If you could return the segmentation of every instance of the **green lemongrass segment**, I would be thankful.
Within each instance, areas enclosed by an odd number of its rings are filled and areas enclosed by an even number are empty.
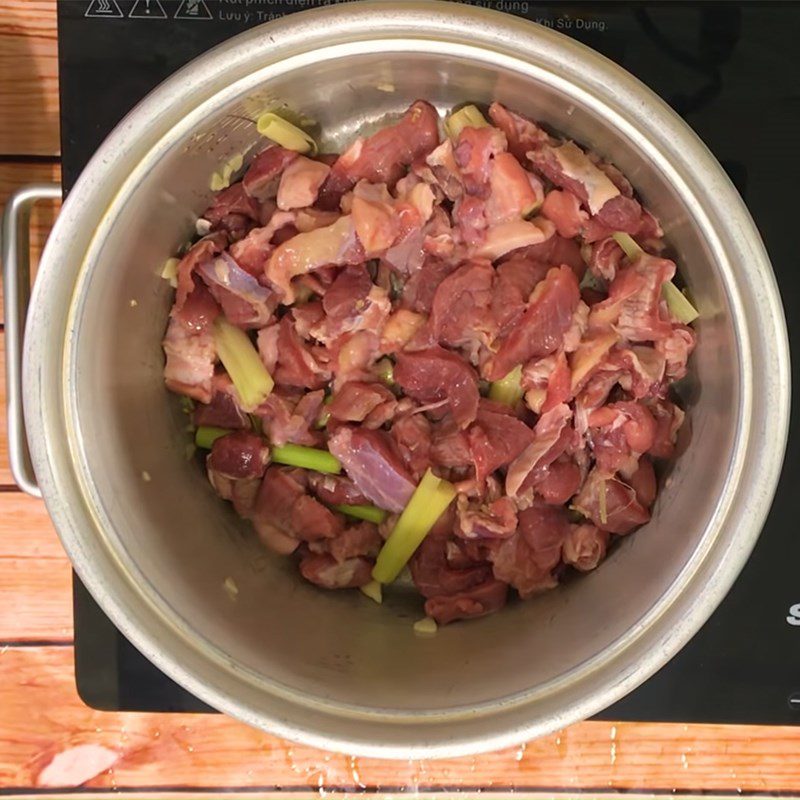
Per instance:
[[[470,104],[465,106],[449,115],[444,122],[445,131],[452,140],[456,140],[465,127],[472,127],[476,128],[487,127],[489,124],[479,109],[475,106]]]
[[[580,290],[587,289],[600,292],[606,292],[608,287],[605,281],[601,278],[595,275],[587,268],[581,281],[579,286]]]
[[[178,258],[169,258],[164,264],[160,274],[163,279],[168,281],[173,288],[177,288],[178,283],[177,280],[177,269],[180,262]]]
[[[271,458],[273,462],[290,466],[307,469],[329,474],[340,474],[342,467],[338,459],[326,450],[288,443],[281,446],[272,446],[271,451]]]
[[[309,153],[313,155],[317,153],[317,146],[315,140],[304,131],[273,112],[268,112],[258,117],[256,125],[259,133],[285,148],[303,154]]]
[[[216,440],[231,433],[231,430],[213,426],[199,426],[195,433],[195,442],[196,446],[203,449],[210,450]]]
[[[606,480],[600,480],[599,500],[598,504],[599,510],[599,517],[601,524],[605,525],[608,521],[607,514],[607,484]]]
[[[378,604],[382,604],[382,585],[378,582],[373,580],[363,586],[359,587],[359,590],[366,596]]]
[[[381,382],[390,387],[394,386],[394,378],[393,373],[394,363],[387,357],[383,357],[375,365],[377,375]]]
[[[672,281],[667,281],[662,286],[662,295],[667,304],[671,314],[681,323],[687,325],[697,319],[700,313],[697,310],[683,293]]]
[[[521,365],[518,365],[503,378],[497,381],[492,382],[489,391],[489,399],[509,406],[514,407],[520,402],[524,394],[524,391],[521,385],[522,371]]]
[[[244,331],[232,325],[223,317],[218,317],[214,324],[214,338],[220,360],[231,378],[244,410],[248,412],[253,411],[266,400],[274,386],[274,381],[264,365],[254,345]]]
[[[442,514],[456,496],[456,488],[450,483],[438,477],[428,468],[379,553],[372,575],[373,579],[381,583],[389,583],[395,580],[416,550]]]
[[[243,154],[238,153],[226,162],[219,171],[212,174],[209,183],[209,188],[213,191],[220,191],[230,186],[232,176],[243,166]]]
[[[628,233],[622,232],[614,232],[611,237],[614,239],[630,260],[637,260],[644,252],[638,243]]]
[[[426,617],[414,622],[413,629],[416,634],[424,636],[431,636],[436,634],[438,630],[438,626],[435,620],[429,617]]]
[[[348,516],[374,523],[379,524],[383,522],[387,515],[386,511],[375,506],[367,505],[358,505],[338,504],[333,506],[334,509]]]

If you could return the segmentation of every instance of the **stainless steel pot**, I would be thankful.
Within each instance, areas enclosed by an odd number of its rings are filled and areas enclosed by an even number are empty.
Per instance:
[[[351,4],[305,13],[252,30],[215,49],[174,75],[124,119],[93,158],[67,200],[46,249],[33,295],[25,345],[23,401],[35,474],[59,533],[79,575],[119,628],[157,665],[195,694],[222,711],[277,734],[327,748],[396,757],[453,755],[490,749],[538,736],[590,715],[625,694],[658,669],[697,631],[726,593],[754,545],[774,492],[784,450],[789,404],[788,345],[778,290],[758,232],[726,175],[696,135],[659,99],[622,69],[566,37],[514,18],[461,5],[422,3]],[[216,499],[196,462],[186,460],[185,419],[163,386],[160,342],[171,297],[159,268],[185,239],[210,196],[208,176],[232,155],[256,145],[255,114],[283,103],[317,122],[324,144],[334,148],[419,96],[445,108],[459,102],[499,100],[595,148],[621,167],[662,222],[702,313],[689,408],[691,435],[662,489],[652,523],[624,541],[598,571],[533,601],[514,605],[495,617],[442,629],[434,639],[415,638],[411,625],[420,607],[400,596],[379,607],[355,593],[323,593],[299,581],[289,561],[264,554],[225,504]],[[14,448],[17,473],[25,472],[21,450]],[[239,588],[235,598],[223,588],[227,577]]]

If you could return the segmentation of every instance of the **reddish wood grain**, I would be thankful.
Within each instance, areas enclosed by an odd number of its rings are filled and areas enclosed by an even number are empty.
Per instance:
[[[56,0],[4,0],[0,5],[0,154],[53,155],[60,153],[58,109],[59,105],[56,27]]]
[[[69,648],[10,648],[0,656],[0,708],[4,710],[0,733],[0,787],[72,786],[77,777],[63,754],[79,746],[95,748],[85,752],[113,762],[95,775],[80,774],[87,787],[288,787],[355,791],[364,787],[401,787],[423,793],[430,787],[484,787],[488,791],[506,788],[623,789],[657,789],[765,792],[788,791],[797,788],[800,730],[784,728],[585,723],[523,747],[478,757],[438,761],[406,762],[351,758],[286,743],[221,716],[121,714],[94,711],[83,706],[74,691],[71,654]]]
[[[15,163],[0,163],[0,216],[4,209],[8,196],[17,189],[25,185],[36,182],[49,182],[60,183],[61,175],[60,165],[47,163]],[[60,203],[49,200],[35,204],[32,211],[30,229],[30,253],[31,275],[34,276],[48,235],[57,215]],[[0,288],[0,322],[3,322],[2,290]],[[2,98],[2,88],[0,84],[0,98]],[[2,112],[0,108],[0,120],[2,120]],[[0,36],[0,49],[3,43]]]

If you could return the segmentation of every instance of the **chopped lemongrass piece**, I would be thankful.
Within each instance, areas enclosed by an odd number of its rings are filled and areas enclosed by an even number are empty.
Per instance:
[[[330,419],[330,413],[324,409],[314,424],[315,429],[320,430],[326,427],[328,422]]]
[[[374,579],[382,583],[390,583],[397,577],[436,522],[455,497],[456,489],[451,483],[437,477],[429,468],[423,477],[396,523],[389,537],[381,549],[372,573]]]
[[[589,289],[594,291],[605,292],[607,287],[604,281],[593,273],[590,269],[586,269],[586,270],[579,286],[580,290]]]
[[[612,237],[625,253],[630,260],[636,260],[644,252],[637,242],[627,233],[623,232],[613,232]]]
[[[489,392],[489,399],[509,406],[514,407],[519,403],[523,396],[524,392],[521,385],[522,369],[520,364],[503,378],[491,384]]]
[[[230,433],[230,430],[218,427],[210,426],[199,426],[195,433],[195,444],[200,448],[210,450],[216,440]]]
[[[687,325],[699,317],[699,313],[685,295],[678,288],[672,281],[666,281],[662,287],[662,294],[672,315],[680,322]]]
[[[599,508],[599,517],[601,524],[605,525],[608,521],[607,516],[607,487],[605,479],[600,481],[599,500],[598,506]]]
[[[285,148],[302,154],[307,153],[316,154],[317,148],[315,140],[304,131],[271,111],[258,117],[256,125],[259,133]]]
[[[223,587],[230,599],[235,601],[237,599],[239,592],[238,586],[237,585],[233,578],[229,576],[225,579],[223,583]]]
[[[214,338],[219,357],[234,385],[243,409],[248,412],[257,408],[272,392],[274,381],[261,360],[258,352],[245,332],[229,323],[224,317],[218,317],[214,324]]]
[[[342,468],[339,460],[328,451],[289,443],[281,446],[276,446],[271,449],[271,457],[273,462],[316,471],[323,473],[336,474],[340,473]]]
[[[194,401],[190,398],[186,396],[181,396],[180,400],[180,404],[182,412],[188,415],[192,414],[195,407]]]
[[[378,604],[382,604],[382,585],[378,582],[373,580],[363,586],[359,587],[359,590],[366,596]]]
[[[177,268],[180,260],[176,258],[169,258],[164,264],[161,273],[161,277],[169,282],[173,288],[177,288],[178,283],[177,280]]]
[[[209,186],[212,191],[218,191],[230,187],[231,177],[243,166],[243,155],[240,153],[235,155],[224,164],[219,172],[213,173],[210,180]]]
[[[367,505],[358,505],[338,504],[333,506],[334,509],[344,514],[349,516],[378,524],[384,521],[387,515],[386,511],[375,506]]]
[[[489,124],[480,111],[476,106],[470,104],[465,106],[449,115],[445,120],[444,124],[445,130],[449,137],[454,140],[458,138],[462,130],[466,127],[471,127],[476,128],[487,127]]]
[[[394,386],[394,379],[393,372],[394,364],[388,357],[384,357],[377,362],[375,366],[377,375],[381,382],[388,386]]]
[[[426,617],[414,622],[413,629],[416,634],[424,636],[431,636],[436,634],[438,630],[438,626],[435,620],[429,617]]]

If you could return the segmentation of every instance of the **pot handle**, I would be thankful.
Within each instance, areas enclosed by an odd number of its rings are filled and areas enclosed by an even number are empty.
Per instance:
[[[7,416],[8,447],[11,471],[19,487],[29,494],[41,498],[41,493],[32,467],[23,418],[21,376],[23,341],[26,314],[30,295],[29,227],[32,207],[42,199],[61,199],[62,191],[58,184],[38,183],[21,187],[8,198],[2,221],[2,251],[4,298],[4,316],[6,368]]]

